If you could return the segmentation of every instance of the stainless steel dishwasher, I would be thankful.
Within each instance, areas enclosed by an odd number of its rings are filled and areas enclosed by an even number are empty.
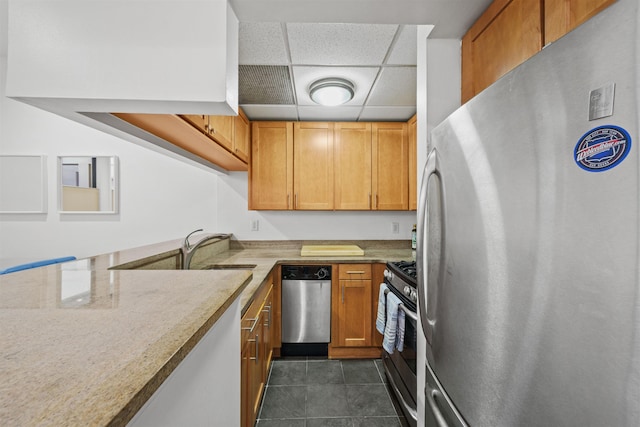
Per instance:
[[[290,355],[315,355],[326,351],[327,344],[331,340],[331,266],[313,265],[283,265],[282,270],[282,304],[281,308],[283,353]]]

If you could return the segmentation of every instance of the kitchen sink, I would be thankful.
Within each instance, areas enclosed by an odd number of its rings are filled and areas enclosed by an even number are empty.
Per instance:
[[[258,265],[254,264],[209,264],[197,269],[204,270],[251,270],[253,269]]]

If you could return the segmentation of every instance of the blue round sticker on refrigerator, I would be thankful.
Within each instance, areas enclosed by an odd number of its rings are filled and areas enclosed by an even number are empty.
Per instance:
[[[605,171],[614,167],[621,163],[629,153],[631,146],[631,138],[628,132],[624,129],[620,127],[611,125],[596,127],[584,134],[576,145],[574,151],[574,158],[576,162],[581,168],[590,172],[598,172]]]

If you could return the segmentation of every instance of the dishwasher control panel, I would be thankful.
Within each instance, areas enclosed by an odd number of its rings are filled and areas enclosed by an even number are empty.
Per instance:
[[[282,265],[282,280],[331,280],[331,265]]]

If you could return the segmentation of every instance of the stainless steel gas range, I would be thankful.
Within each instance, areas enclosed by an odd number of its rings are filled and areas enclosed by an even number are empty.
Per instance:
[[[399,306],[405,313],[404,347],[402,352],[396,350],[390,354],[383,349],[383,364],[389,385],[401,406],[408,424],[413,427],[417,426],[417,414],[416,410],[417,394],[416,363],[416,346],[418,326],[417,321],[417,299],[416,276],[416,265],[415,261],[388,262],[384,275],[384,281],[390,292],[394,293],[403,303]]]

